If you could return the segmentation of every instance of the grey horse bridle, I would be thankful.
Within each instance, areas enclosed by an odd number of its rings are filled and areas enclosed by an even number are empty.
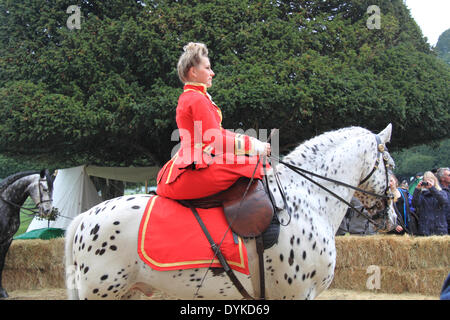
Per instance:
[[[31,213],[24,213],[32,216],[35,215],[40,215],[40,212],[41,204],[47,202],[52,202],[53,200],[51,199],[47,200],[43,200],[42,194],[41,191],[41,182],[47,182],[47,178],[39,178],[38,183],[39,202],[37,203],[36,204],[34,208],[29,208],[22,205],[22,206],[15,203],[11,201],[5,199],[1,196],[0,195],[0,200],[1,200],[10,205],[20,209],[23,209],[30,212]],[[37,212],[36,209],[40,209]]]

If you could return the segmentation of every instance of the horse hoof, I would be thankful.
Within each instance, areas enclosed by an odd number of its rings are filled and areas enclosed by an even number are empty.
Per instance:
[[[0,299],[5,299],[9,297],[5,289],[1,288],[0,291]]]

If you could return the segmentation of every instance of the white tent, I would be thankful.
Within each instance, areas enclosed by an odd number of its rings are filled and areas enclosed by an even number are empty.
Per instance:
[[[100,203],[102,200],[97,191],[89,176],[102,177],[102,178],[130,182],[145,182],[154,178],[159,170],[159,167],[127,167],[129,168],[117,167],[80,166],[72,168],[58,170],[54,183],[53,206],[59,209],[59,217],[54,221],[41,220],[34,218],[28,227],[27,232],[34,230],[48,227],[66,229],[74,217],[83,212]]]

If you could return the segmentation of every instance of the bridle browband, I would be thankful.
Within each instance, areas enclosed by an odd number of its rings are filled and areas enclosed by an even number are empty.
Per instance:
[[[389,207],[387,201],[391,201],[393,199],[393,195],[389,191],[389,179],[388,168],[389,170],[388,158],[384,153],[386,149],[379,136],[375,135],[377,143],[377,157],[373,168],[371,171],[358,185],[359,186],[365,183],[372,176],[379,166],[381,157],[385,166],[386,182],[385,194],[379,194],[362,189],[331,178],[326,177],[304,169],[286,162],[274,156],[270,156],[269,159],[274,160],[290,169],[301,176],[329,193],[340,201],[344,203],[351,208],[364,217],[378,228],[380,230],[382,226],[377,222],[373,220],[380,215],[384,215]],[[372,218],[341,197],[321,184],[308,177],[307,174],[354,190],[366,194],[385,200],[385,207],[383,212],[375,214]],[[286,209],[288,213],[290,222],[291,216],[291,210],[287,203],[287,199],[282,187],[276,170],[276,166],[272,166],[275,179]],[[267,186],[267,191],[269,191],[269,195],[277,211],[281,211],[285,208],[278,208],[268,187]],[[368,210],[372,209],[373,208],[368,208]],[[265,162],[264,165],[265,170]]]

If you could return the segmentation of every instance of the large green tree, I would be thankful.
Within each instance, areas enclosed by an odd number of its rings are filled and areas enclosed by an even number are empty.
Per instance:
[[[367,21],[375,16],[366,10],[374,2],[367,0],[343,1],[333,0],[284,1],[250,0],[205,1],[201,0],[177,1],[156,0],[150,1],[117,0],[99,1],[53,1],[35,0],[25,3],[9,0],[0,0],[0,152],[35,154],[66,163],[94,162],[126,165],[155,163],[160,164],[169,158],[171,149],[177,142],[170,139],[175,127],[175,110],[181,86],[176,74],[176,63],[184,45],[191,40],[207,43],[216,77],[210,91],[224,115],[224,128],[280,128],[280,143],[283,150],[324,131],[351,125],[359,125],[378,132],[391,121],[394,126],[392,144],[398,148],[448,136],[450,67],[435,57],[403,2],[399,0],[378,0],[377,4],[380,9],[380,29],[368,28]],[[66,8],[77,3],[82,10],[81,29],[68,30]]]

